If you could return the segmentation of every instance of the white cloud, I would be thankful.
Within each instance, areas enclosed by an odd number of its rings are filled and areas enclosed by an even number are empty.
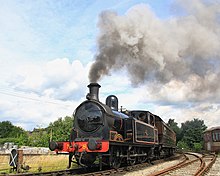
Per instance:
[[[37,64],[30,63],[23,65],[18,65],[16,70],[14,70],[14,74],[11,77],[9,82],[11,87],[17,90],[28,92],[33,92],[41,96],[48,96],[49,98],[53,98],[67,100],[72,100],[77,97],[79,98],[78,94],[82,95],[86,88],[84,88],[88,81],[87,76],[88,71],[86,67],[85,68],[79,60],[74,60],[71,64],[68,59],[64,58],[65,59],[56,59],[45,63]]]
[[[7,77],[2,77],[4,84],[1,84],[0,91],[0,101],[1,109],[0,107],[1,121],[10,120],[15,124],[22,125],[22,128],[31,129],[37,126],[42,126],[44,127],[55,120],[59,117],[63,117],[67,115],[72,115],[74,110],[85,98],[87,90],[88,79],[87,78],[88,70],[91,64],[84,66],[82,64],[78,59],[71,62],[66,58],[62,59],[57,59],[46,62],[39,62],[41,63],[33,62],[21,63],[17,62],[16,67],[11,67],[12,65],[5,65],[12,70],[7,73]]]
[[[5,104],[5,106],[0,108],[1,116],[1,121],[5,120],[9,120],[10,121],[15,125],[22,125],[23,128],[30,130],[37,127],[46,127],[49,123],[54,121],[59,117],[65,117],[66,115],[71,116],[78,102],[66,102],[50,99],[42,98],[35,95],[25,94],[21,94],[20,92],[19,96],[7,96],[1,95],[0,105]]]

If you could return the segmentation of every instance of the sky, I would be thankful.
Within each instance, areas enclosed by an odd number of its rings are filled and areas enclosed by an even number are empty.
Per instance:
[[[105,98],[111,94],[115,94],[119,99],[119,105],[129,110],[137,109],[150,111],[158,115],[166,122],[171,118],[180,125],[186,121],[196,118],[203,120],[208,127],[219,126],[220,106],[220,90],[219,79],[220,54],[218,50],[220,45],[219,16],[219,1],[199,0],[192,1],[156,0],[123,0],[119,1],[113,0],[109,1],[97,0],[90,1],[66,0],[59,1],[53,0],[10,0],[6,1],[0,0],[0,80],[0,121],[10,120],[13,124],[28,130],[45,127],[50,123],[61,117],[71,116],[78,105],[84,100],[88,90],[87,85],[92,81],[98,82],[101,86],[100,91],[100,101],[105,102]]]

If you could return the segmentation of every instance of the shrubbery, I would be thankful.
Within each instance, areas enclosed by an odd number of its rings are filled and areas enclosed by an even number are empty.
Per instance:
[[[12,142],[20,146],[25,145],[37,147],[48,147],[48,143],[50,139],[57,141],[64,141],[64,140],[68,141],[73,124],[73,118],[68,116],[67,115],[64,119],[60,118],[56,121],[52,123],[46,128],[41,128],[35,129],[31,132],[28,132],[19,127],[12,125],[11,122],[7,121],[0,122],[0,144],[3,144],[7,142]]]
[[[201,151],[203,142],[203,131],[207,128],[203,120],[196,119],[190,120],[192,121],[187,121],[181,124],[181,127],[178,127],[178,124],[173,120],[175,119],[169,119],[168,123],[167,125],[172,129],[175,131],[177,138],[177,147],[180,149],[188,150]]]

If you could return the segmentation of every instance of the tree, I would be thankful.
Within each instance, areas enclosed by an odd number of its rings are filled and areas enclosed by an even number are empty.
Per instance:
[[[201,151],[202,147],[202,144],[200,143],[194,143],[194,150],[197,152]]]
[[[42,128],[37,128],[39,129],[34,129],[29,136],[28,141],[28,143],[26,143],[30,146],[39,147],[48,147],[49,135],[48,131],[47,130]]]
[[[52,140],[57,141],[68,141],[70,136],[70,134],[73,124],[73,118],[68,116],[64,117],[66,118],[60,118],[52,123],[51,122],[47,128],[42,128],[34,129],[29,136],[28,141],[28,145],[38,147],[48,147],[48,143],[50,140],[50,139],[52,135]]]
[[[179,149],[188,150],[189,150],[189,147],[184,141],[180,140],[177,144],[177,146]]]
[[[12,122],[6,121],[2,121],[4,122],[0,122],[0,138],[4,138],[11,137],[10,133],[11,133],[13,126],[11,123]]]
[[[26,143],[28,136],[27,137],[27,132],[21,128],[13,125],[12,124],[10,121],[3,121],[1,122],[0,123],[0,139],[1,137],[0,143],[2,143],[2,144],[6,142],[13,142],[19,145],[24,145]]]
[[[203,120],[195,119],[194,117],[194,119],[190,121],[186,121],[186,122],[181,124],[181,133],[182,141],[186,143],[187,144],[189,148],[194,149],[195,145],[198,149],[199,144],[193,145],[196,143],[200,143],[202,146],[203,136],[202,138],[203,132],[207,127],[204,123],[204,121]]]
[[[167,124],[176,134],[176,142],[177,144],[179,140],[180,142],[181,138],[181,128],[178,127],[178,123],[173,120],[175,119],[169,119]]]
[[[60,118],[56,121],[52,123],[50,123],[48,129],[47,127],[47,131],[51,133],[52,135],[52,140],[59,141],[68,141],[69,139],[71,130],[73,126],[73,117],[66,116],[64,119]]]

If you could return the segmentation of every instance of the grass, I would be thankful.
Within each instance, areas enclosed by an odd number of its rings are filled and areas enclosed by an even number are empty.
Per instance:
[[[27,166],[27,164],[30,168],[31,169],[27,172],[39,172],[39,167],[41,171],[42,172],[52,171],[66,169],[68,164],[68,155],[34,155],[24,155],[23,160],[24,165]],[[0,155],[0,174],[3,173],[9,173],[11,167],[9,165],[9,156],[4,156]]]
[[[0,155],[0,173],[8,173],[10,168],[11,168],[9,165],[9,154],[8,156],[4,155]]]
[[[24,157],[24,161],[25,165],[29,165],[31,167],[30,172],[38,172],[40,167],[42,170],[40,171],[44,172],[48,171],[57,170],[65,169],[67,168],[68,160],[68,155],[41,155],[39,156],[26,156]]]

